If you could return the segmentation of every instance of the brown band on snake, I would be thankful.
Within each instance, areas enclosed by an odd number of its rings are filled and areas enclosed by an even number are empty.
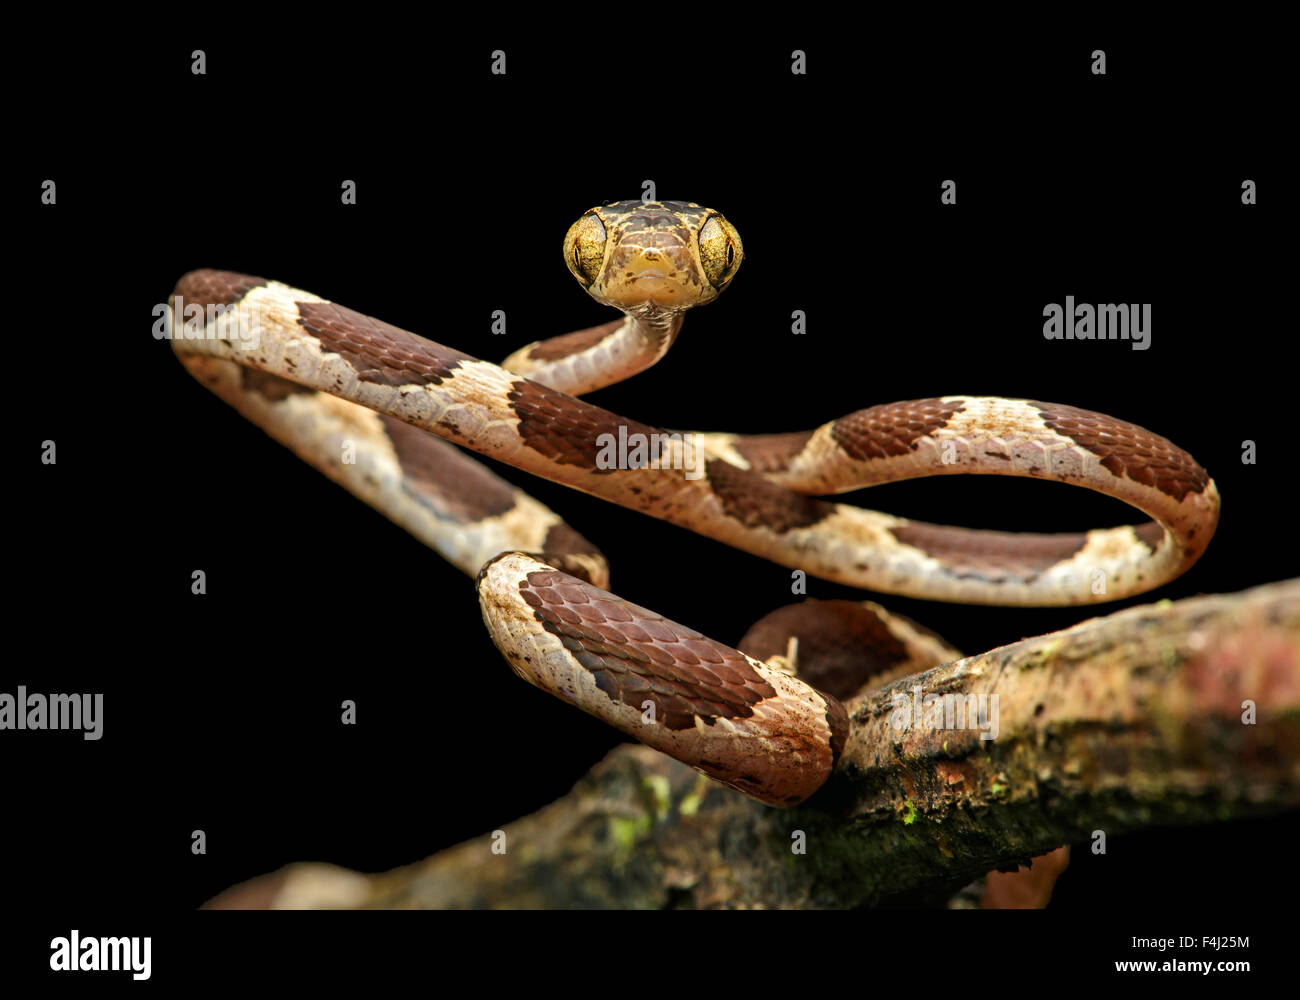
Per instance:
[[[808,599],[801,603],[777,609],[755,623],[738,644],[738,648],[760,661],[786,654],[790,637],[797,637],[797,676],[822,691],[841,699],[849,698],[874,676],[908,660],[911,655],[907,646],[873,613],[858,601]]]
[[[598,457],[604,449],[599,439],[607,434],[618,440],[621,427],[626,436],[639,434],[649,438],[662,432],[647,425],[623,418],[532,381],[521,379],[512,383],[508,395],[512,408],[519,418],[518,433],[524,442],[551,461],[601,472],[616,471],[598,468]]]
[[[1190,455],[1164,438],[1136,425],[1095,413],[1063,405],[1032,401],[1048,427],[1073,441],[1099,458],[1102,466],[1112,473],[1156,489],[1180,502],[1190,493],[1200,494],[1209,484],[1209,475]]]
[[[755,671],[741,654],[692,630],[667,622],[663,617],[638,606],[615,600],[595,587],[559,573],[534,572],[519,582],[520,594],[544,629],[559,638],[577,661],[593,674],[598,686],[609,698],[640,710],[647,699],[655,705],[655,719],[672,731],[693,728],[696,716],[711,727],[719,718],[750,718],[754,704],[776,696],[776,691]]]
[[[801,802],[822,786],[844,751],[849,726],[846,709],[835,699],[782,671],[563,573],[529,555],[515,552],[492,559],[479,575],[478,590],[484,619],[511,668],[520,676],[636,738],[761,801],[782,807]]]
[[[850,723],[847,711],[842,703],[835,697],[825,693],[826,711],[825,716],[830,732],[829,744],[831,753],[831,765],[832,769],[837,766],[842,755],[847,739]]]
[[[244,298],[251,289],[267,285],[268,281],[259,277],[224,271],[206,269],[188,272],[179,280],[173,292],[172,301],[181,298],[185,306],[198,305],[205,308],[210,305],[234,305]]]
[[[916,548],[943,563],[942,571],[955,575],[994,580],[1011,577],[1029,581],[1050,567],[1071,557],[1086,545],[1087,534],[1039,534],[956,528],[919,522],[910,522],[887,529],[899,542]]]
[[[757,475],[738,468],[720,459],[709,459],[706,464],[707,478],[725,513],[747,527],[765,527],[778,534],[816,524],[835,512],[835,506],[825,501],[795,493],[773,484]]]
[[[453,446],[393,417],[380,415],[385,434],[391,442],[409,486],[416,497],[425,492],[437,497],[436,507],[443,516],[451,516],[467,524],[503,514],[515,507],[516,497],[510,485]]]
[[[561,555],[601,555],[600,550],[583,536],[564,522],[558,522],[549,529],[543,542],[543,552]]]
[[[850,458],[861,461],[905,455],[914,448],[917,441],[942,427],[963,408],[961,403],[936,399],[923,399],[862,409],[835,421],[831,429],[831,436]]]
[[[619,319],[607,323],[540,341],[529,350],[529,358],[541,361],[554,361],[582,352],[604,340],[624,325],[625,320]]]
[[[1134,532],[1138,539],[1144,543],[1153,555],[1157,553],[1166,540],[1166,531],[1159,523],[1152,521],[1135,527]]]
[[[339,354],[355,368],[361,381],[392,386],[440,384],[464,361],[472,359],[467,355],[412,334],[405,330],[331,303],[298,302],[299,325],[319,340],[325,351]]]
[[[302,386],[283,378],[254,369],[245,367],[240,369],[241,386],[247,391],[254,392],[272,402],[279,402],[296,394],[310,394],[316,391]]]
[[[748,435],[737,438],[732,447],[748,462],[751,471],[761,474],[785,471],[793,457],[802,451],[815,431],[804,431],[774,434]]]

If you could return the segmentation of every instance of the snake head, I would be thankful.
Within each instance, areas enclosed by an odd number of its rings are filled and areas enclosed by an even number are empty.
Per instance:
[[[619,309],[678,312],[713,300],[731,282],[744,256],[739,233],[720,213],[693,203],[624,201],[590,209],[569,229],[564,242],[564,256],[569,270],[596,300]]]

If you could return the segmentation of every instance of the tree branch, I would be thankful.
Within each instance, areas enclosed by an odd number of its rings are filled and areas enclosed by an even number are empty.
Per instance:
[[[840,769],[806,805],[786,811],[763,807],[642,746],[620,746],[556,803],[505,827],[505,853],[493,853],[490,835],[466,842],[412,866],[369,878],[321,864],[293,866],[227,891],[209,906],[568,907],[856,906],[902,892],[936,902],[993,868],[1010,868],[1062,845],[1141,828],[1215,822],[1291,809],[1300,803],[1300,579],[1243,592],[1138,607],[960,660],[868,691],[849,703],[852,727]],[[925,697],[985,695],[990,740],[977,729],[938,729]],[[1253,723],[1243,723],[1244,702],[1256,706]],[[807,853],[791,852],[803,833]]]

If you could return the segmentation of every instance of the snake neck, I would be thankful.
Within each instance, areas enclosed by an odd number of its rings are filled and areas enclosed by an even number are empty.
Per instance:
[[[661,359],[673,345],[682,326],[683,320],[683,310],[666,309],[651,302],[645,302],[625,310],[631,331],[645,346],[646,353],[653,358],[651,364]]]

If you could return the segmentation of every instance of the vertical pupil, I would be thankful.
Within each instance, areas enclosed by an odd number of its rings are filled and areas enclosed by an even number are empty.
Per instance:
[[[732,245],[728,242],[726,253],[726,257],[727,267],[730,268],[734,260],[734,250]]]

